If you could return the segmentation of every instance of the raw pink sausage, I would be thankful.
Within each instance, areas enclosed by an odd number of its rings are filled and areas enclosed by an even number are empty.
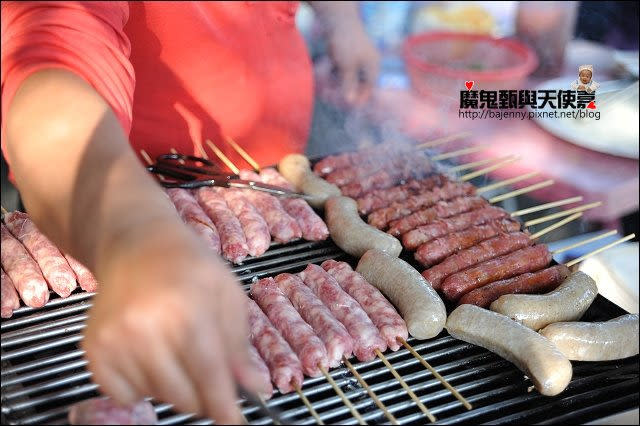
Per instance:
[[[73,271],[59,249],[44,235],[37,228],[26,213],[16,211],[5,215],[5,222],[8,229],[24,246],[38,264],[42,272],[42,274],[52,290],[62,297],[68,297],[77,286],[76,277]]]
[[[49,299],[49,293],[47,284],[38,265],[20,242],[14,238],[4,224],[1,224],[1,258],[2,266],[13,282],[18,293],[27,306],[34,307],[43,307]]]

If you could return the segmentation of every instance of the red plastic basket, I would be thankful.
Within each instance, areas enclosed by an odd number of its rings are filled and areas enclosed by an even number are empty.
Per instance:
[[[414,88],[422,95],[437,94],[458,99],[460,90],[466,90],[465,81],[474,81],[473,90],[519,89],[528,75],[536,69],[538,62],[535,52],[522,43],[511,39],[498,39],[486,35],[446,32],[431,32],[408,37],[402,47],[408,73]]]

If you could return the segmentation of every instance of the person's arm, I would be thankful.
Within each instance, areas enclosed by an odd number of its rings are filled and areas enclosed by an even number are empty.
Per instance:
[[[325,32],[328,47],[328,51],[341,82],[343,95],[349,104],[363,104],[369,97],[378,77],[380,57],[377,50],[368,37],[358,13],[357,2],[347,1],[330,2],[326,1],[310,1],[310,5],[314,10]]]
[[[3,86],[3,144],[27,210],[40,229],[66,252],[81,260],[94,272],[100,282],[100,291],[91,310],[82,345],[89,361],[89,369],[102,392],[126,404],[146,395],[174,404],[180,410],[208,415],[220,422],[239,422],[241,418],[235,402],[235,380],[251,390],[256,390],[247,352],[245,297],[230,271],[181,222],[169,200],[142,167],[128,144],[122,125],[105,99],[84,79],[68,70],[45,67],[31,74],[20,83],[10,103],[5,103]]]

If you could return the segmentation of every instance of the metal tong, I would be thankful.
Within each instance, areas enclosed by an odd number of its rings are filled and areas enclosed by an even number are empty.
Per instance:
[[[310,199],[308,195],[288,190],[284,188],[250,180],[244,180],[235,174],[230,174],[222,170],[210,160],[200,157],[176,153],[159,155],[155,163],[147,167],[147,171],[163,177],[160,180],[161,185],[167,188],[177,188],[192,189],[209,186],[246,189],[250,189],[265,192],[275,196],[284,197]]]

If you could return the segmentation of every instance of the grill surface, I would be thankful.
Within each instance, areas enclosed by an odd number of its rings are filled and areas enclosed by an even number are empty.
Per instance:
[[[469,412],[404,348],[395,353],[387,352],[388,359],[422,401],[438,419],[439,423],[472,421],[476,423],[516,423],[585,422],[638,406],[638,356],[618,361],[590,363],[574,363],[574,377],[568,388],[559,396],[551,398],[527,390],[532,384],[515,366],[486,350],[451,338],[445,331],[436,338],[423,342],[409,340],[415,349],[473,405],[474,409]],[[14,313],[14,317],[1,323],[2,381],[2,424],[65,423],[70,404],[98,395],[97,386],[90,381],[90,376],[78,345],[92,301],[92,294],[78,293],[66,299],[55,298],[42,309],[21,308]],[[296,242],[285,245],[274,244],[266,254],[233,268],[247,291],[253,279],[285,272],[299,272],[309,263],[318,263],[331,258],[354,262],[331,242]],[[380,360],[365,363],[353,362],[354,366],[401,424],[423,424],[428,421]],[[303,391],[325,423],[358,424],[324,378],[309,378],[304,381]],[[331,370],[330,374],[369,424],[388,423],[387,419],[345,367]],[[316,423],[296,393],[281,395],[277,393],[266,405],[280,409],[285,423],[310,424]],[[174,413],[170,405],[153,402],[161,424],[212,424],[210,420]],[[586,320],[607,320],[624,313],[620,308],[599,295],[585,316]],[[271,423],[271,419],[260,416],[257,408],[243,403],[243,412],[249,422],[257,424]]]

